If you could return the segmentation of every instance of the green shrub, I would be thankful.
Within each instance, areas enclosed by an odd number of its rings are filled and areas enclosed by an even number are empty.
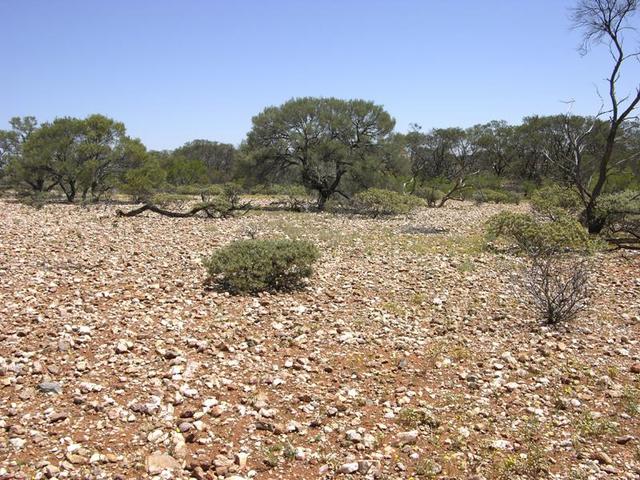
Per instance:
[[[235,241],[219,250],[203,262],[208,272],[208,281],[219,285],[223,288],[233,293],[254,293],[266,290],[290,290],[299,287],[303,279],[312,274],[312,265],[319,258],[319,253],[315,246],[306,241],[294,240],[251,240]]]
[[[601,218],[604,226],[603,232],[607,235],[609,242],[622,248],[640,248],[640,191],[630,190],[627,190],[616,193],[602,195],[598,200],[596,208],[597,215]]]
[[[518,204],[520,201],[520,196],[513,192],[502,190],[497,190],[485,188],[473,192],[472,198],[476,204],[488,203],[505,204]]]
[[[626,190],[620,192],[602,195],[598,200],[597,205],[597,214],[605,219],[605,223],[610,224],[633,215],[640,216],[640,191],[630,190]]]
[[[471,177],[470,177],[468,182],[469,186],[478,189],[502,190],[502,179],[494,174],[486,173],[480,173]]]
[[[428,207],[435,207],[440,200],[445,196],[444,192],[434,187],[430,186],[421,186],[414,191],[414,195],[422,199],[426,202]]]
[[[283,185],[278,196],[278,198],[274,203],[283,207],[289,210],[301,212],[310,210],[310,198],[306,189],[300,185]]]
[[[535,191],[531,196],[531,206],[535,211],[552,219],[566,214],[575,215],[584,207],[579,194],[572,188],[555,184],[551,184]]]
[[[575,219],[566,215],[560,216],[553,221],[539,221],[533,215],[521,213],[502,212],[489,219],[487,226],[487,230],[490,240],[501,237],[515,243],[519,250],[530,255],[537,256],[547,254],[561,253],[566,251],[591,252],[596,246],[589,236],[585,228]]]
[[[152,195],[151,199],[151,203],[158,205],[178,204],[182,204],[189,200],[185,195],[173,193],[160,192]]]
[[[359,212],[375,218],[381,215],[393,215],[406,214],[410,212],[414,209],[424,204],[423,200],[415,196],[403,194],[393,191],[371,188],[354,195],[354,206]]]

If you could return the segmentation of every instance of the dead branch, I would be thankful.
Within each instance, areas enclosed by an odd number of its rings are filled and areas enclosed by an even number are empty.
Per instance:
[[[233,216],[237,211],[246,212],[252,207],[250,202],[229,206],[221,207],[219,203],[213,202],[207,202],[196,205],[186,212],[172,211],[161,208],[151,203],[147,203],[142,206],[126,212],[120,209],[115,212],[118,217],[134,217],[146,211],[150,211],[161,215],[173,218],[186,218],[195,217],[202,213],[208,218],[227,218]]]

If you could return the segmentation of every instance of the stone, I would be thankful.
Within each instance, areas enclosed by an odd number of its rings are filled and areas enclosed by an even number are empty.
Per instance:
[[[417,441],[419,434],[417,430],[411,430],[413,431],[402,432],[398,433],[394,441],[394,444],[399,446],[408,445],[414,445]]]
[[[248,456],[249,455],[245,452],[240,452],[235,455],[235,463],[242,469],[246,468]]]
[[[616,443],[623,445],[624,445],[634,440],[634,437],[630,435],[624,435],[626,436],[617,437],[616,439]]]
[[[606,465],[611,465],[613,462],[610,456],[604,452],[600,451],[595,451],[597,452],[592,453],[590,458],[593,460],[597,461],[599,463]]]
[[[61,394],[62,392],[62,387],[60,383],[58,382],[43,382],[38,385],[38,389],[43,393]]]
[[[181,465],[176,459],[169,455],[165,454],[159,454],[155,453],[147,456],[145,460],[145,466],[148,473],[152,475],[156,475],[161,473],[166,470],[174,471],[181,469]]]
[[[356,473],[359,469],[359,463],[357,462],[349,462],[351,463],[346,463],[341,465],[338,471],[339,473],[344,474],[351,474]]]

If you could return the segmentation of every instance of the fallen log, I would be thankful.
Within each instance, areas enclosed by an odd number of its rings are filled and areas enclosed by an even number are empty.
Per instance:
[[[235,214],[235,212],[241,211],[246,212],[251,208],[251,203],[246,203],[225,207],[221,207],[219,203],[215,202],[208,202],[196,205],[186,212],[173,211],[165,209],[151,203],[146,203],[139,207],[129,211],[125,211],[118,209],[115,214],[119,217],[133,217],[145,212],[150,211],[165,216],[173,218],[188,218],[197,216],[202,212],[208,218],[227,218]]]

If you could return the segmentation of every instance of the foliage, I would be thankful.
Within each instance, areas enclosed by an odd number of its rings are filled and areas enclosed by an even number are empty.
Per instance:
[[[520,251],[532,256],[548,255],[572,251],[579,252],[592,252],[596,246],[583,226],[576,220],[566,215],[561,216],[552,221],[540,221],[532,215],[523,213],[502,212],[490,218],[487,224],[487,229],[490,239],[502,237],[514,242]]]
[[[126,171],[123,176],[123,180],[120,187],[123,192],[132,196],[136,202],[150,198],[164,182],[166,177],[166,172],[160,166],[157,160],[151,158],[146,161],[140,166]]]
[[[223,183],[232,181],[237,160],[237,153],[235,148],[232,144],[227,144],[206,140],[198,139],[186,143],[172,152],[172,156],[186,160],[186,162],[194,162],[198,169],[198,177],[203,173],[200,166],[204,166],[204,174],[201,178],[205,179],[209,183]]]
[[[178,155],[172,155],[163,161],[163,167],[166,171],[167,178],[167,182],[175,186],[182,186],[187,185],[202,184],[207,182],[207,169],[203,161],[199,159],[190,159],[186,157]]]
[[[10,162],[7,168],[12,184],[18,187],[26,186],[37,192],[45,192],[57,187],[61,189],[69,202],[73,202],[79,192],[84,200],[97,200],[116,185],[124,171],[137,162],[136,158],[145,155],[145,148],[140,142],[127,137],[123,124],[101,115],[92,115],[84,119],[66,117],[42,124],[39,128],[35,129],[35,120],[29,123],[31,129],[19,148],[11,156]]]
[[[254,293],[266,290],[289,290],[299,287],[303,279],[312,275],[312,265],[319,258],[319,253],[315,246],[306,241],[294,240],[257,240],[253,239],[234,242],[218,250],[209,258],[203,262],[208,272],[208,281],[212,282],[233,293]]]
[[[246,149],[254,165],[254,174],[259,177],[277,177],[286,172],[292,172],[301,184],[318,193],[318,209],[323,210],[327,200],[336,193],[346,195],[341,189],[345,179],[362,162],[370,163],[377,158],[382,162],[382,147],[389,139],[395,123],[391,116],[380,106],[364,100],[342,100],[334,98],[316,98],[306,97],[293,99],[278,107],[269,107],[253,118],[253,126],[247,137]]]
[[[518,204],[520,201],[520,196],[516,193],[504,190],[495,190],[486,188],[474,191],[472,197],[474,201],[478,204],[490,202],[490,203],[505,204]]]
[[[536,212],[553,220],[564,215],[575,215],[580,211],[583,206],[581,199],[577,191],[573,188],[559,185],[554,183],[537,190],[532,193],[530,201],[532,207]]]
[[[15,161],[21,157],[24,144],[32,133],[37,127],[37,122],[35,117],[28,116],[26,117],[13,117],[8,121],[11,126],[11,130],[0,130],[0,178],[4,176],[7,172],[7,167],[11,162]]]
[[[355,195],[353,200],[356,210],[364,214],[375,218],[381,215],[392,215],[407,214],[424,203],[421,199],[415,196],[398,193],[393,191],[371,188]]]
[[[418,188],[414,191],[414,195],[425,200],[428,207],[436,207],[437,203],[441,201],[444,196],[444,192],[432,186],[426,186],[426,185]]]
[[[616,193],[602,195],[597,205],[597,214],[604,227],[604,233],[608,236],[607,240],[611,243],[620,247],[635,249],[640,249],[640,191],[627,190]]]
[[[413,125],[412,129],[405,137],[405,145],[406,153],[410,159],[413,179],[414,184],[434,181],[434,179],[440,179],[442,184],[447,184],[448,188],[440,188],[444,194],[437,206],[442,207],[448,200],[469,187],[467,181],[469,177],[478,173],[476,169],[478,161],[479,145],[473,129],[464,130],[459,128],[435,129],[428,133],[423,133],[419,125]]]

